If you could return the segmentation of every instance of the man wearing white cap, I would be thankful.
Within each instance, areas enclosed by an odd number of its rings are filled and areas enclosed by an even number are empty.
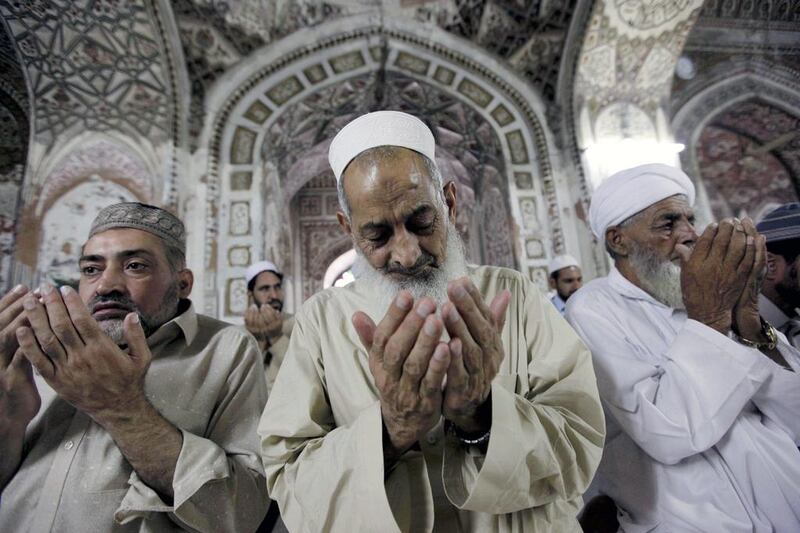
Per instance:
[[[362,116],[343,127],[331,144],[329,158],[340,189],[339,221],[359,254],[356,281],[347,287],[329,289],[310,298],[300,309],[288,353],[259,426],[270,495],[279,502],[283,519],[291,531],[580,531],[575,516],[601,453],[604,425],[588,350],[531,281],[514,271],[492,267],[468,267],[455,227],[456,185],[443,183],[435,162],[433,134],[422,121],[404,113],[383,111]]]
[[[246,311],[244,317],[246,329],[256,338],[264,358],[267,386],[271,390],[287,349],[294,322],[293,316],[283,312],[284,296],[282,285],[283,275],[274,263],[268,260],[252,264],[246,271],[248,295],[251,304]]]
[[[550,279],[550,286],[554,293],[550,300],[563,317],[566,309],[566,302],[572,294],[582,287],[583,283],[582,275],[580,267],[576,259],[570,255],[565,254],[554,257],[549,264],[548,271]]]
[[[590,219],[593,234],[603,241],[615,263],[608,277],[589,282],[567,302],[567,318],[591,349],[608,425],[608,437],[595,485],[617,503],[619,524],[624,531],[715,531],[725,532],[800,531],[800,378],[800,356],[758,314],[758,293],[765,262],[765,241],[749,219],[728,219],[708,226],[699,238],[694,229],[694,186],[682,170],[654,163],[616,173],[599,186],[591,200]]]

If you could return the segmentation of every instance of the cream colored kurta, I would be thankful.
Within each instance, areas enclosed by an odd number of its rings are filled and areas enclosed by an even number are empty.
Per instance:
[[[275,342],[271,344],[267,350],[271,356],[268,365],[265,360],[265,373],[268,391],[272,391],[275,380],[288,348],[291,335],[295,321],[294,316],[290,314],[283,314],[282,334]]]
[[[599,462],[604,434],[604,423],[589,352],[552,305],[526,278],[514,271],[493,267],[471,268],[472,279],[487,302],[506,287],[512,294],[502,338],[506,356],[492,387],[492,432],[485,457],[475,447],[468,449],[449,435],[443,435],[441,423],[420,442],[420,450],[407,452],[384,480],[380,402],[365,352],[349,319],[356,310],[366,311],[377,324],[384,315],[373,288],[358,281],[345,288],[329,289],[310,298],[298,313],[290,347],[259,427],[270,495],[279,502],[284,522],[292,532],[423,531],[459,532],[524,531],[581,531],[574,517],[582,502],[581,497]]]
[[[2,493],[0,504],[0,532],[158,532],[186,530],[216,532],[254,531],[266,511],[267,499],[256,431],[258,418],[267,398],[262,365],[255,341],[241,329],[195,313],[191,306],[147,339],[154,356],[146,377],[145,392],[157,410],[183,432],[183,443],[173,479],[174,503],[170,506],[138,478],[105,429],[58,397],[39,375],[35,381],[42,397],[42,409],[28,427],[21,467]]]

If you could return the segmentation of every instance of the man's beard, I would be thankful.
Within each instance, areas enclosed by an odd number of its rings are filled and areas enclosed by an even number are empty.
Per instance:
[[[643,289],[660,302],[674,309],[684,309],[681,282],[681,267],[659,257],[647,247],[635,244],[628,259]]]
[[[445,259],[441,265],[437,265],[434,257],[424,251],[415,265],[409,268],[405,268],[395,265],[378,269],[374,268],[366,259],[360,249],[356,246],[357,256],[352,269],[355,277],[365,283],[375,287],[376,297],[381,299],[383,307],[387,308],[400,290],[408,290],[416,301],[423,297],[430,297],[439,305],[448,300],[447,289],[448,282],[468,274],[464,246],[455,226],[448,219],[446,229],[447,233]],[[400,281],[390,278],[388,274],[404,274]]]
[[[283,303],[281,300],[277,299],[270,299],[265,302],[259,304],[259,308],[260,307],[267,305],[279,312],[281,312],[283,307]]]
[[[162,325],[174,317],[177,311],[179,300],[179,285],[176,278],[169,286],[158,311],[150,315],[143,313],[129,297],[116,291],[105,295],[95,295],[87,305],[91,313],[96,305],[106,302],[113,302],[130,312],[135,312],[138,316],[146,338]],[[116,345],[127,345],[123,328],[124,317],[97,321],[101,329]]]

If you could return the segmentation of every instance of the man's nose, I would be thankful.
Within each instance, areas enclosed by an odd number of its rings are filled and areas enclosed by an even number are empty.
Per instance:
[[[405,230],[403,230],[395,234],[394,241],[394,245],[392,249],[391,256],[392,262],[398,263],[405,268],[410,268],[414,266],[420,258],[421,254],[417,237]]]
[[[699,237],[697,233],[693,224],[687,220],[685,220],[678,223],[678,243],[683,244],[689,246],[693,246],[698,238]]]
[[[103,270],[96,288],[97,294],[104,295],[114,292],[125,294],[126,290],[124,276],[120,268],[112,267],[108,267]]]

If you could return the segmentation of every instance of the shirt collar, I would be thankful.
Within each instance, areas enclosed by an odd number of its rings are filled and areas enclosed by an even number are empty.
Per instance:
[[[791,318],[788,316],[768,298],[761,294],[759,294],[759,310],[766,321],[776,328],[781,329]]]
[[[151,347],[166,341],[173,339],[182,333],[187,346],[191,344],[197,334],[198,330],[197,316],[192,302],[186,298],[179,301],[178,314],[172,319],[161,326],[147,338],[147,343]]]

